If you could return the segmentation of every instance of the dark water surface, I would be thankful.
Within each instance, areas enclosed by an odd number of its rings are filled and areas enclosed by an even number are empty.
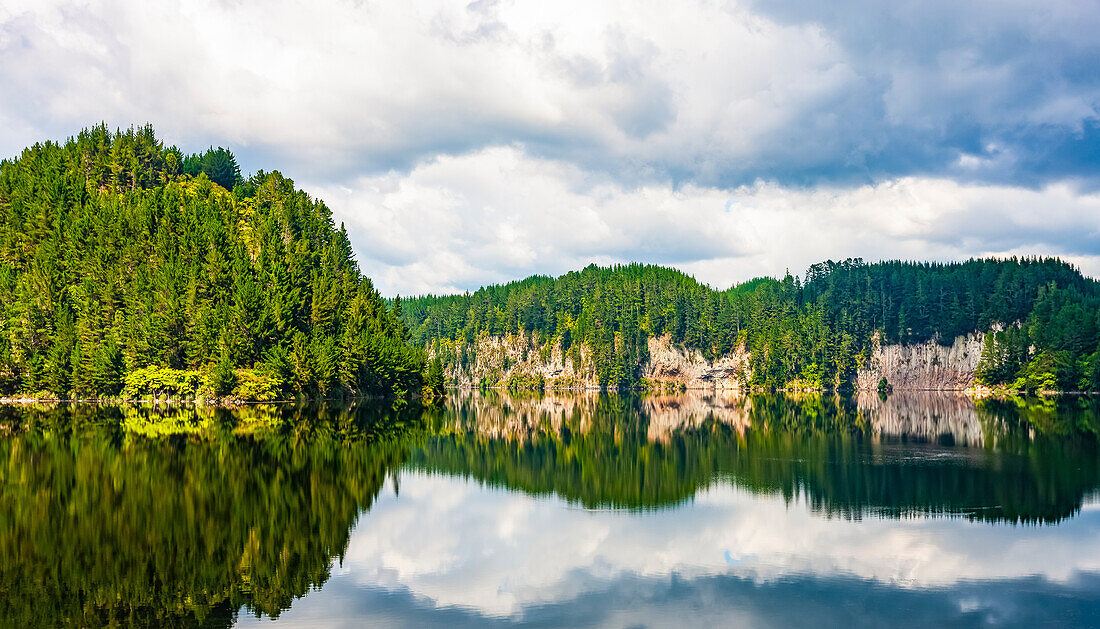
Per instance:
[[[517,394],[455,393],[442,409],[308,406],[252,407],[236,411],[188,407],[1,407],[0,422],[0,622],[5,626],[615,626],[1100,626],[1100,464],[1097,411],[1088,399],[980,401],[958,396],[897,393],[883,400],[875,396]]]

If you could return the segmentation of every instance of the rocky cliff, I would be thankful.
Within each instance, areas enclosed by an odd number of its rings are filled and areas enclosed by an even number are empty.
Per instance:
[[[670,385],[691,389],[705,389],[736,390],[744,387],[750,373],[749,354],[740,346],[732,353],[712,361],[705,359],[700,352],[675,346],[668,335],[648,340],[649,363],[643,368],[643,377],[655,386]]]
[[[534,336],[510,335],[502,337],[482,336],[467,348],[467,366],[453,365],[446,372],[449,383],[462,387],[477,386],[484,381],[491,386],[506,385],[511,381],[530,383],[542,382],[546,388],[575,389],[599,388],[595,364],[588,348],[583,346],[564,353],[559,343],[547,348],[538,345]],[[749,372],[748,353],[739,350],[713,361],[706,360],[700,352],[677,346],[666,336],[648,339],[649,362],[643,367],[642,375],[653,388],[739,390],[747,380]]]
[[[528,383],[542,382],[546,388],[573,389],[599,388],[595,366],[589,348],[582,346],[574,348],[572,352],[563,352],[560,343],[547,348],[539,346],[534,335],[511,335],[500,337],[483,335],[463,349],[469,360],[466,365],[451,365],[446,372],[448,383],[461,387],[470,387],[485,383],[491,386],[506,385],[515,378]]]
[[[967,390],[973,387],[975,374],[982,350],[983,335],[973,334],[959,337],[949,346],[943,346],[931,341],[912,345],[877,345],[868,364],[857,373],[856,388],[863,390],[875,390],[881,378],[885,377],[893,389],[918,390]]]
[[[464,365],[451,365],[447,372],[448,383],[461,387],[475,387],[482,383],[492,386],[507,386],[511,383],[519,388],[588,389],[599,388],[595,364],[588,347],[574,347],[564,352],[559,344],[540,346],[533,335],[510,335],[503,337],[483,336],[464,348],[468,358]],[[857,389],[874,391],[883,377],[896,390],[963,391],[974,387],[974,375],[981,354],[983,335],[973,334],[956,338],[949,347],[930,342],[911,345],[877,345],[866,365],[858,371],[855,383]],[[712,361],[705,358],[697,351],[678,346],[667,336],[648,339],[649,360],[642,369],[642,375],[651,389],[694,389],[734,391],[743,389],[751,374],[748,353],[742,348]]]

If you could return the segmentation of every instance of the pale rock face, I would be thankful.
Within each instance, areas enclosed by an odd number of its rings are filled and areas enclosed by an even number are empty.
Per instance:
[[[858,371],[855,384],[858,390],[875,390],[883,376],[895,390],[960,391],[973,389],[984,336],[976,333],[959,337],[948,347],[931,341],[912,345],[876,345],[868,364]],[[587,347],[580,346],[579,361],[574,361],[557,343],[547,352],[540,349],[533,335],[508,335],[503,337],[480,336],[471,347],[476,360],[464,370],[453,365],[447,373],[449,380],[461,387],[476,386],[483,377],[506,383],[511,375],[542,376],[548,388],[599,389],[594,361]],[[751,375],[748,351],[741,345],[731,353],[711,361],[704,358],[700,352],[672,344],[669,335],[648,339],[649,362],[642,368],[642,377],[657,387],[728,391],[742,390]]]
[[[893,389],[920,390],[970,390],[974,385],[975,374],[981,354],[984,336],[978,333],[957,337],[950,346],[942,346],[932,341],[911,345],[877,345],[869,363],[857,373],[856,388],[863,390],[875,390],[881,378],[885,377]]]
[[[448,371],[449,380],[460,386],[476,386],[482,377],[499,378],[506,382],[512,374],[542,376],[548,387],[573,388],[599,388],[596,371],[590,350],[582,345],[580,349],[580,360],[575,363],[568,353],[563,353],[559,344],[554,345],[545,357],[540,350],[534,336],[508,335],[503,337],[480,336],[473,345],[474,363],[464,371],[455,366]],[[740,390],[749,373],[749,355],[741,348],[714,361],[708,361],[697,351],[675,346],[669,336],[648,339],[649,362],[643,367],[642,376],[656,384],[699,389]]]
[[[643,377],[655,383],[668,383],[681,385],[689,389],[740,390],[750,374],[749,355],[740,345],[732,353],[709,362],[697,350],[687,350],[673,345],[669,336],[648,339],[649,362],[643,369]]]
[[[473,364],[464,370],[452,365],[447,374],[449,380],[461,387],[477,386],[480,380],[485,377],[506,382],[512,374],[543,377],[548,387],[571,388],[600,388],[590,350],[582,345],[579,349],[580,359],[576,364],[569,355],[562,352],[560,343],[553,346],[548,356],[543,356],[534,336],[510,334],[502,337],[483,336],[478,338],[470,349],[476,358]]]

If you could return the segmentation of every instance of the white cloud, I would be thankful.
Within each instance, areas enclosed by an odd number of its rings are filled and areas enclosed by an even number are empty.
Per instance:
[[[636,260],[675,264],[721,287],[759,274],[796,273],[822,258],[956,258],[993,253],[1062,254],[1097,274],[1095,164],[1087,145],[1096,130],[1095,10],[1059,2],[1040,10],[1025,2],[994,11],[943,1],[925,11],[899,5],[884,13],[861,5],[759,5],[710,1],[668,4],[640,2],[360,2],[349,0],[161,3],[14,1],[0,5],[0,153],[7,156],[42,138],[61,138],[100,120],[120,126],[153,122],[166,140],[190,150],[229,144],[247,169],[280,170],[321,195],[349,225],[364,268],[389,294],[464,289],[535,273],[559,273],[585,264]]]
[[[1100,194],[1081,194],[1072,184],[1054,184],[1038,190],[1006,186],[968,185],[943,179],[905,178],[854,188],[797,189],[764,182],[731,189],[658,185],[628,188],[564,162],[529,157],[518,147],[496,147],[459,157],[442,157],[404,174],[363,177],[341,187],[311,186],[347,225],[365,270],[386,293],[452,292],[538,273],[559,273],[588,264],[639,261],[675,265],[720,288],[761,275],[802,274],[811,263],[845,257],[958,260],[975,255],[1061,254],[1096,276],[1100,268]]]
[[[691,179],[721,177],[727,169],[750,166],[767,135],[792,124],[808,104],[837,97],[858,80],[847,68],[841,50],[816,26],[780,26],[734,5],[700,2],[684,5],[572,2],[546,3],[367,3],[333,0],[306,5],[285,1],[268,2],[163,4],[120,2],[82,4],[42,2],[12,4],[0,16],[0,78],[8,88],[0,108],[27,122],[34,135],[9,138],[8,153],[45,136],[66,135],[101,118],[120,125],[153,121],[172,139],[192,144],[227,143],[263,154],[250,157],[253,167],[287,167],[337,179],[351,172],[407,167],[440,154],[459,154],[498,143],[524,142],[545,153],[638,179],[678,170]]]

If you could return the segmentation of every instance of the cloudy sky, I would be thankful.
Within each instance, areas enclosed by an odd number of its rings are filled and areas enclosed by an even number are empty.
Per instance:
[[[7,0],[0,5],[0,156],[11,157],[36,140],[60,139],[101,120],[115,127],[153,122],[163,140],[193,150],[229,145],[246,171],[279,170],[325,201],[350,232],[361,265],[385,294],[457,291],[537,273],[557,274],[595,262],[642,261],[676,266],[719,288],[759,275],[801,273],[813,262],[847,257],[957,259],[980,255],[1061,255],[1100,277],[1100,4],[1080,1],[903,1],[649,2],[371,1],[53,2],[49,0]]]

